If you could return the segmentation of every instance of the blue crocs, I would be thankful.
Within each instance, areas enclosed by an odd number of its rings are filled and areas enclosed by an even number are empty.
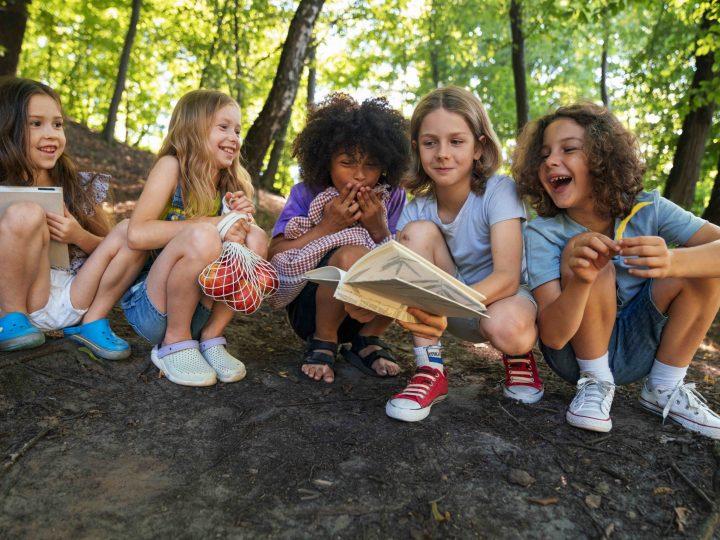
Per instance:
[[[45,337],[43,333],[30,323],[28,317],[24,313],[18,312],[12,312],[0,317],[0,351],[9,351],[32,348],[40,346],[45,343]]]
[[[103,318],[92,322],[64,329],[64,335],[76,342],[87,347],[93,354],[101,358],[109,360],[119,360],[129,357],[131,353],[130,345],[124,340],[118,337],[112,330],[107,318]]]

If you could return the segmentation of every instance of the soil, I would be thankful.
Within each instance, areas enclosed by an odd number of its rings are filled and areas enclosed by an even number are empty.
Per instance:
[[[529,407],[502,398],[502,365],[495,349],[445,340],[451,391],[424,422],[406,424],[390,420],[383,411],[387,398],[403,387],[413,363],[408,335],[395,325],[387,334],[405,371],[396,379],[367,378],[340,359],[334,384],[310,382],[297,370],[302,342],[292,334],[283,314],[263,308],[252,317],[238,317],[227,330],[229,348],[249,369],[245,381],[206,388],[183,388],[163,379],[149,361],[149,346],[136,338],[118,310],[112,313],[113,328],[134,346],[131,359],[115,363],[93,360],[62,339],[52,339],[39,350],[0,354],[0,538],[252,537],[427,538],[433,537],[532,538],[645,538],[711,535],[719,515],[710,502],[720,495],[720,445],[643,411],[637,401],[638,385],[619,388],[613,406],[613,430],[606,435],[577,430],[567,425],[563,414],[575,391],[539,363],[546,389],[543,401]],[[151,157],[118,145],[110,149],[81,127],[67,137],[76,141],[79,159],[101,164],[98,154],[112,154],[111,167],[119,187],[135,184],[134,188],[116,189],[119,201],[136,196]],[[715,321],[688,374],[715,410],[720,410],[719,368],[720,320]]]

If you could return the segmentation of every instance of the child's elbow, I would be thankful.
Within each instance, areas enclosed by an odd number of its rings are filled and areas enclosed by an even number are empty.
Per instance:
[[[139,233],[136,226],[133,226],[131,222],[128,228],[127,235],[127,244],[130,249],[135,250],[142,250],[143,248],[141,235]]]

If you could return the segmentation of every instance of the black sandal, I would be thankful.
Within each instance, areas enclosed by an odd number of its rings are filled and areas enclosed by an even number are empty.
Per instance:
[[[390,349],[389,345],[377,336],[366,336],[358,335],[354,337],[349,348],[345,347],[341,348],[341,353],[345,360],[360,371],[368,376],[381,377],[387,377],[395,375],[380,375],[372,368],[372,364],[378,359],[382,358],[396,363],[397,361]],[[380,349],[372,351],[364,357],[360,355],[360,351],[371,345],[380,347]]]
[[[309,337],[306,342],[306,346],[303,353],[302,364],[327,365],[333,368],[335,361],[335,357],[338,348],[338,344],[334,342],[330,342],[316,339],[313,337]],[[319,351],[324,350],[331,352],[331,356]]]

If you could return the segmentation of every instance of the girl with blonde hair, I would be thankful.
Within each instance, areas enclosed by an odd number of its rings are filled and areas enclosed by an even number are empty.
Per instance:
[[[130,220],[127,243],[133,248],[154,252],[137,282],[123,297],[122,306],[129,322],[136,332],[154,345],[151,354],[152,362],[174,383],[192,386],[209,386],[217,381],[232,382],[245,377],[245,366],[227,351],[223,331],[234,315],[230,308],[203,295],[198,285],[198,274],[221,253],[222,242],[217,226],[221,219],[223,197],[231,210],[246,213],[250,221],[240,220],[225,234],[225,240],[242,243],[264,258],[267,253],[267,238],[263,230],[253,224],[250,216],[255,210],[251,201],[253,190],[249,175],[239,162],[240,144],[240,110],[236,102],[221,91],[197,90],[183,96],[174,109],[167,135]]]

